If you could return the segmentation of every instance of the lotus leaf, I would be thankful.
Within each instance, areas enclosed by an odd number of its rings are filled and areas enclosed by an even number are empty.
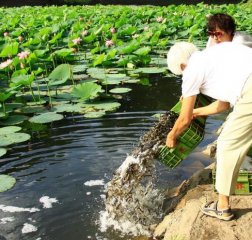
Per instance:
[[[85,114],[84,113],[84,117],[89,118],[99,118],[104,116],[105,115],[105,111],[100,111],[96,112],[89,112]]]
[[[16,126],[6,126],[8,127],[4,127],[0,128],[0,135],[9,134],[10,133],[14,133],[19,131],[23,128]]]
[[[5,45],[0,54],[0,57],[9,57],[17,54],[18,53],[18,49],[19,45],[17,42],[11,42],[13,43],[9,43]]]
[[[11,82],[12,82],[10,86],[15,86],[22,85],[26,86],[31,85],[31,84],[34,80],[35,79],[34,75],[21,75],[11,78]]]
[[[111,101],[106,101],[108,102],[98,102],[82,104],[82,106],[89,107],[91,107],[97,110],[112,111],[113,111],[120,107],[121,105],[120,103]]]
[[[89,76],[85,74],[79,74],[77,75],[73,75],[73,79],[76,81],[84,80],[85,78],[85,81],[88,77],[89,79]],[[93,80],[91,81],[97,81],[95,80],[91,79]]]
[[[57,85],[65,83],[67,80],[71,79],[72,75],[72,73],[71,66],[68,64],[62,64],[58,66],[50,73],[49,77],[48,75],[49,81],[49,85]]]
[[[55,113],[56,112],[50,112],[46,113],[43,113],[39,115],[33,117],[29,119],[30,122],[37,123],[49,123],[51,122],[60,120],[64,118],[63,115]]]
[[[7,146],[13,144],[24,142],[30,139],[32,137],[28,134],[26,133],[9,133],[6,135],[7,134],[1,135],[0,142],[0,146],[2,147]]]
[[[83,83],[75,86],[73,89],[72,93],[74,96],[83,100],[85,100],[93,98],[97,96],[100,91],[101,93],[101,86],[95,83],[91,82],[86,82],[88,83]]]
[[[86,65],[82,64],[80,65],[72,65],[72,69],[73,73],[81,73],[86,71],[87,67]]]
[[[67,49],[65,48],[63,49],[62,49],[54,51],[54,53],[55,55],[63,58],[68,56],[72,54],[72,50],[71,49]]]
[[[43,106],[27,106],[22,108],[19,110],[23,113],[41,113],[47,111],[45,107]]]
[[[11,115],[13,116],[9,116],[7,119],[3,120],[0,121],[0,125],[8,126],[11,125],[17,125],[23,122],[28,119],[28,117],[23,115]]]
[[[8,92],[4,93],[0,93],[0,102],[4,102],[13,94],[11,92]]]
[[[112,89],[108,92],[117,94],[122,93],[126,93],[132,90],[133,89],[127,88],[116,88]]]
[[[102,85],[117,85],[121,83],[121,80],[111,79],[107,79],[103,81],[102,80]]]
[[[1,157],[7,153],[7,150],[4,148],[0,148],[0,157]]]
[[[144,47],[140,48],[134,52],[134,54],[142,56],[144,56],[148,54],[150,54],[148,53],[152,50],[151,49],[150,47]]]
[[[163,73],[167,71],[167,69],[165,68],[149,67],[151,68],[139,68],[133,71],[136,73],[140,73],[138,72],[149,74],[154,74]]]
[[[0,192],[2,192],[6,191],[10,189],[15,185],[16,181],[17,180],[13,177],[8,175],[2,175],[4,174],[0,175]]]
[[[53,107],[53,111],[61,113],[62,112],[74,112],[78,113],[83,111],[83,109],[80,105],[76,104],[72,105],[74,104],[64,104],[60,105]]]
[[[105,59],[105,54],[103,54],[105,53],[101,54],[97,56],[96,55],[93,61],[93,65],[94,67],[98,65],[102,64]]]
[[[127,80],[123,80],[123,83],[136,83],[140,82],[140,79],[131,79]]]

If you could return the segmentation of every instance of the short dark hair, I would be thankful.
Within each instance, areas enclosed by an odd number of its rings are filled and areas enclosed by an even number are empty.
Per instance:
[[[221,30],[231,34],[234,35],[236,27],[235,21],[234,20],[230,15],[221,13],[217,13],[217,14],[210,15],[207,19],[207,29],[210,31],[215,31],[217,27]]]

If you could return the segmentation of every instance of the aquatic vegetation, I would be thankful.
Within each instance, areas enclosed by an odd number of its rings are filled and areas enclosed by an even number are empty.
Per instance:
[[[15,178],[8,175],[2,175],[4,174],[0,175],[0,193],[6,191],[10,189],[14,186],[16,182]]]

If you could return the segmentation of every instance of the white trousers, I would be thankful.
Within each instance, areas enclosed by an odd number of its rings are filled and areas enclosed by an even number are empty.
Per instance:
[[[218,193],[224,195],[229,196],[233,194],[235,190],[235,187],[240,167],[245,158],[248,151],[252,145],[252,74],[246,82],[243,88],[241,97],[240,98],[235,105],[232,112],[229,115],[224,125],[224,127],[220,135],[217,140],[217,155],[216,178],[216,189]]]

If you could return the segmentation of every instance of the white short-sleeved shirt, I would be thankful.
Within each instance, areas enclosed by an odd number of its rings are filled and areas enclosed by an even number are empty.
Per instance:
[[[244,85],[247,79],[252,73],[252,49],[246,46],[229,42],[224,42],[201,51],[195,52],[190,58],[186,68],[183,73],[182,93],[183,97],[187,97],[199,94],[200,92],[215,99],[228,102],[234,105],[241,94]]]
[[[252,48],[252,36],[244,32],[238,31],[236,31],[232,40],[233,43],[243,44],[244,45]],[[207,48],[213,46],[217,44],[213,39],[212,37],[209,37],[208,40],[206,47]]]

